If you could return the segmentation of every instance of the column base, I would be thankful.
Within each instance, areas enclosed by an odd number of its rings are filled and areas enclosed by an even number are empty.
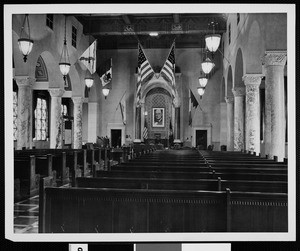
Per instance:
[[[142,142],[141,139],[134,139],[133,143],[141,143]]]

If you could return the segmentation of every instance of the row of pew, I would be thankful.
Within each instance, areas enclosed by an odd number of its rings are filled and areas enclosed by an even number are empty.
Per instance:
[[[118,149],[104,148],[82,149],[39,149],[17,150],[14,151],[14,200],[17,201],[39,194],[39,182],[42,177],[52,177],[52,182],[53,186],[61,186],[68,185],[75,186],[76,177],[86,177],[93,176],[97,170],[109,170],[114,163],[118,163],[122,161],[127,161],[143,154],[151,150],[141,146],[133,149],[132,147],[126,147]]]
[[[40,232],[51,233],[119,233],[134,232],[138,233],[169,232],[266,232],[287,231],[287,163],[264,159],[253,155],[239,152],[225,152],[199,151],[195,149],[154,151],[145,150],[140,151],[132,158],[130,154],[116,165],[104,170],[96,170],[91,177],[77,177],[74,186],[70,188],[54,188],[49,182],[45,185],[46,179],[40,184],[44,194],[40,215]]]

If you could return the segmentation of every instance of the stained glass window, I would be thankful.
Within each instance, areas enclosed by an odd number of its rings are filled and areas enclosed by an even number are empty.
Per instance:
[[[17,140],[17,120],[18,110],[17,112],[18,108],[18,103],[17,92],[13,92],[13,134],[14,140]]]
[[[37,98],[37,103],[36,108],[34,112],[35,118],[35,136],[34,140],[46,140],[48,131],[48,114],[47,103],[45,99],[41,98]]]

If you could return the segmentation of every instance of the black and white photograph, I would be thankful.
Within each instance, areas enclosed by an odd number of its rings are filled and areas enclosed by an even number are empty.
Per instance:
[[[155,4],[82,4],[76,5],[64,4],[42,5],[4,5],[5,145],[5,234],[7,239],[14,241],[40,241],[155,242],[190,242],[295,241],[296,232],[295,93],[295,6],[288,4],[261,5]]]

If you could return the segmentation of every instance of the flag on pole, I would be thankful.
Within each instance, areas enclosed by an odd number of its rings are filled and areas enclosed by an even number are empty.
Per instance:
[[[161,70],[161,73],[164,78],[172,83],[172,85],[175,85],[175,73],[174,75],[175,67],[175,51],[174,53],[175,45],[175,41],[174,41],[171,47],[171,49],[167,59],[164,65]]]
[[[148,133],[147,122],[145,118],[143,133],[143,137],[144,139],[148,139]]]
[[[145,54],[139,42],[138,45],[138,69],[140,77],[140,80],[141,84],[148,78],[151,76],[153,76],[154,72],[148,60],[147,59]]]
[[[193,93],[190,89],[189,96],[189,126],[193,125],[192,124],[192,107],[196,108],[195,109],[197,108],[199,104],[194,95],[193,94]]]
[[[80,62],[82,62],[90,72],[92,75],[96,70],[96,56],[97,40],[95,40],[86,50],[79,58]]]
[[[121,99],[119,103],[120,111],[121,111],[122,121],[125,126],[126,124],[126,104],[124,96],[125,93],[124,93],[122,98]]]
[[[107,59],[102,66],[103,67],[99,67],[99,70],[98,68],[97,72],[100,77],[102,84],[103,87],[110,83],[112,79],[112,58],[108,59]]]

